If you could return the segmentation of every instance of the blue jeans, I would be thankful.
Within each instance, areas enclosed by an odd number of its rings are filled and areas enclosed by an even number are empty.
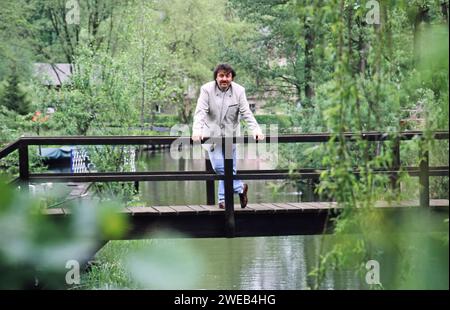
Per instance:
[[[224,175],[224,157],[222,151],[222,146],[215,144],[214,151],[208,150],[209,157],[213,168],[216,173],[220,175]],[[218,202],[225,202],[225,196],[224,181],[220,179],[219,183],[218,196]],[[242,193],[243,189],[243,182],[240,180],[233,180],[233,185],[234,193]],[[232,147],[233,165],[233,175],[236,175],[236,146],[234,143]]]

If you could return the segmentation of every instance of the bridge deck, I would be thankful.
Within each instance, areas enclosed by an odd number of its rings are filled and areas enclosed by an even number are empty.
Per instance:
[[[251,203],[243,210],[239,205],[235,205],[235,237],[254,236],[301,235],[332,233],[333,226],[330,220],[338,214],[340,210],[335,202],[308,202],[290,203]],[[181,205],[177,206],[123,207],[122,212],[128,215],[130,220],[130,229],[128,233],[123,239],[134,239],[154,237],[156,233],[162,230],[173,230],[191,237],[226,237],[225,222],[225,211],[216,206],[208,205]],[[429,211],[419,207],[419,201],[404,201],[390,205],[386,202],[377,202],[377,209],[388,214],[386,219],[390,221],[396,221],[407,212],[422,212],[441,211],[448,212],[449,200],[439,199],[431,199]],[[45,214],[64,220],[70,214],[70,210],[63,208],[46,209]],[[441,230],[445,228],[448,232],[448,227],[437,226],[432,229]],[[416,230],[419,227],[408,227]]]

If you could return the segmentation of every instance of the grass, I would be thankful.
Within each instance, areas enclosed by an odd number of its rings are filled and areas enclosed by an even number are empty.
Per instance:
[[[88,272],[83,273],[80,280],[81,284],[74,288],[79,289],[140,289],[139,285],[135,282],[130,274],[127,270],[125,264],[125,259],[129,254],[146,248],[152,244],[152,240],[131,240],[127,241],[110,241],[99,251],[95,257],[95,261]]]

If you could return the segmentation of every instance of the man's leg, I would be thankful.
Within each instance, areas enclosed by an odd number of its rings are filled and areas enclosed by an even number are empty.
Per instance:
[[[237,157],[236,159],[237,148],[235,144],[233,144],[232,154],[233,156],[233,175],[236,175],[237,173]],[[234,193],[242,193],[243,189],[243,182],[240,180],[234,180],[233,185]]]
[[[213,151],[208,151],[211,164],[215,172],[220,175],[224,175],[224,159],[221,146],[216,145]],[[219,183],[218,194],[218,202],[224,202],[225,198],[224,181],[220,179]],[[241,180],[234,180],[233,185],[234,193],[242,193],[243,189],[243,184]],[[233,155],[233,173],[235,176],[237,171],[236,166],[236,145],[233,145],[232,153]]]
[[[234,184],[233,185],[234,189],[234,193],[238,193],[239,195],[240,202],[241,208],[245,208],[247,206],[248,200],[247,193],[248,189],[248,185],[243,183],[241,180],[234,180]],[[237,171],[236,164],[237,160],[236,155],[236,145],[233,145],[233,174],[236,175]]]
[[[224,173],[224,163],[222,151],[220,147],[216,145],[213,150],[214,151],[208,150],[208,152],[211,164],[212,167],[216,174],[221,175],[225,174]],[[219,180],[218,197],[218,203],[224,202],[225,201],[224,188],[224,182],[223,180]]]

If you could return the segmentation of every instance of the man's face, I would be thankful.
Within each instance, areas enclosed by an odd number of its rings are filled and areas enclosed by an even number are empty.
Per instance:
[[[222,90],[226,90],[230,85],[233,79],[232,74],[233,73],[229,72],[228,73],[223,70],[220,70],[217,74],[216,81],[219,86]]]

